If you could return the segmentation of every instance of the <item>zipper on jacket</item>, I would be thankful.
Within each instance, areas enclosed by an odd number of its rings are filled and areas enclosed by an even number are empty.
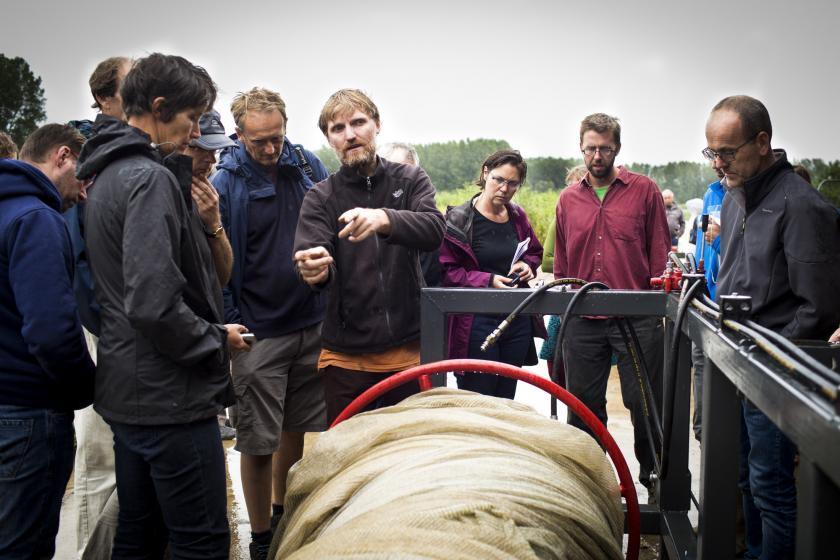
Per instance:
[[[743,235],[745,231],[746,219],[746,214],[745,214],[742,219],[741,230],[741,235]]]
[[[383,302],[383,307],[385,314],[386,325],[391,338],[393,341],[394,335],[392,328],[389,310],[387,304],[387,298],[385,297],[384,280],[382,273],[382,266],[378,233],[374,233],[373,235],[375,243],[377,256],[377,269]],[[368,196],[368,206],[372,206],[372,183],[370,177],[365,177]]]

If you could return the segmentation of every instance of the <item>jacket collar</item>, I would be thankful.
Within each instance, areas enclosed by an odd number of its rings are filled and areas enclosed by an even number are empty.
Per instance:
[[[175,177],[181,191],[183,197],[188,208],[192,208],[193,202],[191,193],[192,181],[192,158],[183,154],[173,152],[163,158],[162,163]]]
[[[269,182],[268,176],[253,160],[247,151],[243,143],[234,134],[230,137],[235,141],[236,146],[224,149],[221,154],[218,167],[244,177],[248,180],[259,178]],[[286,136],[280,158],[277,164],[278,170],[285,172],[292,170],[300,171],[293,153],[293,143]]]
[[[92,178],[113,162],[126,157],[137,155],[149,158],[155,161],[160,161],[160,154],[153,146],[150,136],[141,130],[116,119],[103,115],[99,115],[94,124],[94,135],[86,141],[80,153],[76,176],[83,180]]]
[[[384,179],[387,173],[388,168],[395,164],[383,159],[377,155],[376,158],[377,164],[373,175],[367,177],[360,175],[355,168],[342,164],[336,175],[341,178],[342,182],[357,187],[366,187],[368,180],[374,185]]]
[[[743,190],[746,208],[748,212],[755,208],[763,199],[775,187],[777,177],[783,172],[792,168],[786,157],[786,153],[783,149],[773,150],[775,161],[771,166],[752,177],[744,181]]]
[[[473,210],[476,200],[482,193],[477,193],[467,201],[457,206],[448,208],[446,218],[446,229],[454,238],[463,243],[470,245],[472,240]],[[517,205],[510,203],[505,204],[510,219],[514,226],[518,223],[520,214]]]

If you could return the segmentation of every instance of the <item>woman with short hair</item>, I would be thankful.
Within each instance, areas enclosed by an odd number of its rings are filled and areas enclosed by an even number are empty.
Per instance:
[[[477,184],[481,191],[460,206],[448,208],[446,220],[447,228],[440,254],[440,261],[443,268],[443,286],[484,287],[507,289],[524,286],[535,277],[543,256],[543,249],[523,209],[510,201],[526,179],[527,164],[517,150],[501,150],[488,157],[481,167]],[[454,315],[449,320],[449,357],[492,360],[517,366],[537,363],[533,337],[535,332],[544,337],[545,330],[540,318],[522,316],[513,321],[495,344],[483,352],[479,347],[503,319],[505,315]],[[515,396],[516,380],[505,377],[468,372],[457,372],[458,388],[511,399]],[[523,253],[517,257],[517,247],[527,239],[527,245]]]

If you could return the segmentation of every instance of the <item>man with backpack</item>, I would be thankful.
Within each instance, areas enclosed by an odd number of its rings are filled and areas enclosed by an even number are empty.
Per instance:
[[[273,529],[281,516],[288,470],[302,455],[304,433],[327,429],[323,379],[316,368],[321,347],[321,324],[324,314],[323,297],[300,282],[293,264],[293,241],[301,205],[308,190],[329,175],[321,161],[311,152],[291,143],[285,136],[287,120],[285,104],[279,93],[256,87],[235,97],[230,107],[236,124],[237,145],[223,151],[212,183],[219,193],[222,223],[233,248],[233,270],[225,294],[225,317],[234,317],[256,335],[250,352],[233,357],[232,373],[237,403],[236,448],[241,454],[242,483],[252,531],[251,558],[266,558]]]

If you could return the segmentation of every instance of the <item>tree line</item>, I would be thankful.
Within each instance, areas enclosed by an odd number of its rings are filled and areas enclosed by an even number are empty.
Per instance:
[[[429,175],[438,192],[447,192],[460,189],[475,182],[481,165],[487,156],[500,149],[510,149],[510,144],[506,140],[490,139],[468,139],[464,140],[415,145],[422,166]],[[718,179],[710,165],[704,162],[678,161],[660,165],[635,162],[625,165],[629,170],[649,176],[663,189],[669,189],[673,191],[678,202],[682,203],[692,198],[702,198],[709,184]],[[558,192],[565,186],[564,181],[568,169],[584,162],[580,158],[536,157],[527,159],[528,171],[525,188],[539,192],[553,191]],[[804,159],[796,162],[810,171],[813,186],[818,186],[823,180],[832,179],[840,180],[840,160],[826,161],[819,159]],[[332,149],[325,146],[315,151],[331,172],[338,169],[339,163]]]

